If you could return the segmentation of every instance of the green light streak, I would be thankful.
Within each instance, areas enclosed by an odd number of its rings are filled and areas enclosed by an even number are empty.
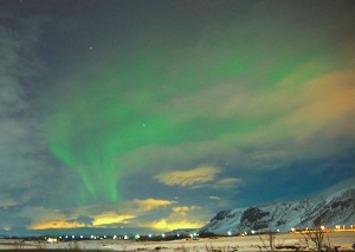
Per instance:
[[[247,77],[257,83],[255,88],[268,90],[274,88],[282,80],[288,77],[297,75],[296,82],[289,85],[298,85],[327,70],[326,66],[315,69],[301,69],[311,56],[303,57],[293,55],[282,57],[270,67],[250,48],[250,54],[238,50],[234,53],[214,51],[200,59],[195,57],[199,53],[190,55],[177,53],[162,49],[158,52],[147,51],[132,57],[122,63],[116,63],[105,67],[79,74],[65,83],[64,87],[76,87],[76,89],[64,89],[60,92],[53,108],[53,115],[47,120],[47,137],[51,152],[67,167],[76,171],[81,178],[86,189],[80,193],[82,203],[91,198],[112,201],[120,200],[119,187],[119,179],[129,167],[122,167],[119,157],[130,151],[150,144],[175,145],[189,141],[207,141],[221,138],[229,134],[237,135],[251,132],[259,127],[262,127],[271,120],[267,115],[256,118],[251,117],[247,118],[230,117],[223,119],[209,117],[208,111],[199,116],[178,121],[179,113],[174,107],[169,107],[176,98],[197,94],[212,85]],[[238,145],[237,141],[230,144]]]

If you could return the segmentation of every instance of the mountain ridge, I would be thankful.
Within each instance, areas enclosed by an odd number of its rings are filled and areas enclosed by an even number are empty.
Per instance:
[[[333,228],[337,225],[345,225],[347,226],[355,224],[355,187],[348,187],[329,194],[326,198],[321,196],[318,200],[308,198],[300,200],[284,201],[267,204],[260,204],[248,207],[236,208],[218,213],[203,227],[199,231],[201,234],[206,233],[212,233],[218,235],[225,235],[228,233],[236,234],[244,232],[249,232],[253,230],[261,232],[266,231],[279,231],[283,232],[290,231],[291,228],[302,229],[307,227],[312,228],[315,226],[315,222],[321,220],[322,224],[327,227]]]

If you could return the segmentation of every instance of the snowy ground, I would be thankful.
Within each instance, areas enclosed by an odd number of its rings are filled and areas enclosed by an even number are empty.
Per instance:
[[[32,249],[36,250],[67,249],[79,249],[83,251],[87,250],[130,251],[140,251],[183,252],[232,252],[236,251],[249,252],[258,251],[262,250],[265,251],[268,249],[262,248],[263,243],[258,235],[239,237],[228,237],[195,239],[153,242],[154,241],[134,241],[112,240],[89,241],[67,242],[62,242],[51,244],[46,242],[11,240],[0,239],[0,250],[15,250]],[[332,248],[336,246],[341,250],[355,250],[351,247],[355,242],[355,232],[340,232],[336,233],[331,233],[327,234]],[[299,234],[278,234],[275,238],[275,245],[284,247],[284,252],[286,246],[294,246],[307,247],[307,243],[303,235]],[[266,246],[267,244],[266,236],[262,236]],[[313,245],[311,241],[308,244]]]

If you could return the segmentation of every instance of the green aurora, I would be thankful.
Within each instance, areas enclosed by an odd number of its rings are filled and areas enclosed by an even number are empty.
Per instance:
[[[287,83],[286,89],[292,89],[328,70],[328,67],[321,58],[312,59],[310,54],[301,57],[297,54],[282,53],[271,63],[272,55],[257,56],[254,48],[249,48],[250,54],[233,47],[221,50],[226,45],[222,44],[218,47],[191,53],[172,49],[148,50],[127,57],[126,61],[112,59],[103,67],[96,66],[66,81],[64,86],[77,88],[67,88],[57,102],[55,113],[47,123],[48,142],[52,153],[69,168],[77,171],[86,188],[81,194],[83,203],[90,199],[104,199],[108,201],[120,201],[119,186],[120,175],[131,168],[120,165],[120,156],[136,148],[156,144],[164,146],[180,144],[187,141],[193,142],[214,140],[231,134],[238,135],[251,132],[257,128],[262,127],[270,121],[269,115],[261,115],[244,118],[230,116],[224,119],[209,117],[205,107],[187,107],[183,104],[171,106],[173,100],[196,94],[218,83],[225,82],[238,84],[247,78],[254,88],[260,92],[267,92],[280,88],[285,88],[282,83]],[[180,114],[188,114],[190,110],[198,110],[198,116],[183,118]],[[239,144],[235,137],[227,143],[234,146]],[[311,62],[318,67],[312,68],[304,67]],[[289,77],[292,82],[285,82]],[[214,100],[208,102],[213,106]],[[274,48],[268,52],[273,53]],[[264,63],[265,58],[270,58]]]

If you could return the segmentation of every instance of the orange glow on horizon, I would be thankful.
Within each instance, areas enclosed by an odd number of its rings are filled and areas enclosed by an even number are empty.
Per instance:
[[[78,228],[85,227],[85,224],[81,223],[73,222],[68,222],[61,220],[49,220],[51,221],[47,221],[40,223],[32,225],[30,228],[34,230],[55,229],[63,229]]]

